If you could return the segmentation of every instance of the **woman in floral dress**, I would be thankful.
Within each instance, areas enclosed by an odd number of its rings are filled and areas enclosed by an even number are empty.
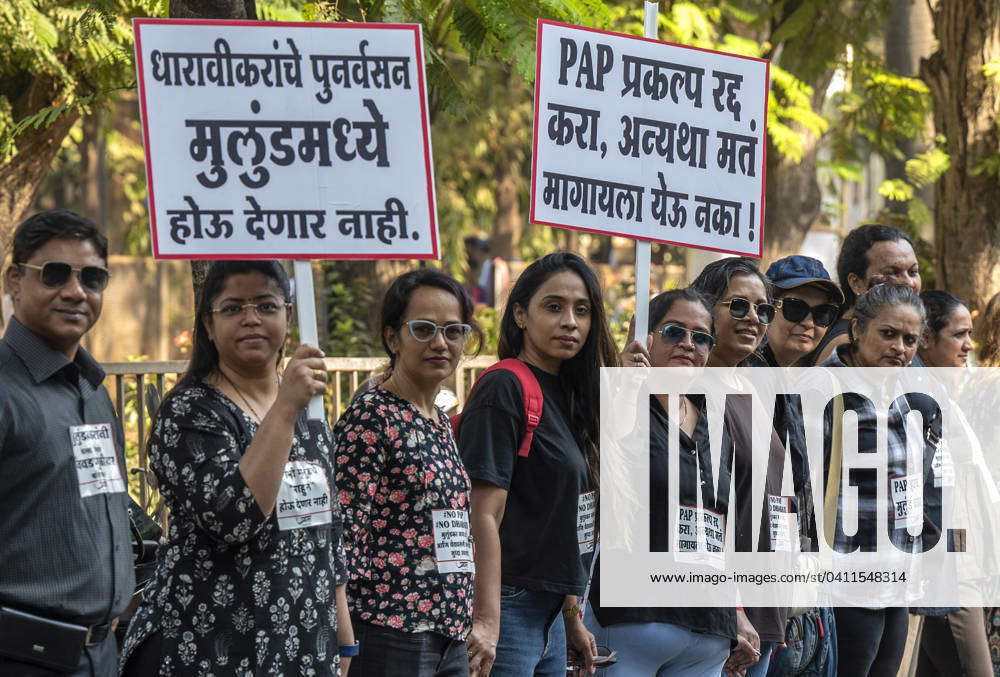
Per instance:
[[[162,403],[153,428],[149,450],[151,465],[170,513],[169,535],[160,548],[156,573],[129,628],[123,649],[122,672],[127,675],[337,676],[339,668],[338,644],[347,655],[355,648],[346,605],[340,512],[334,484],[330,431],[324,422],[307,421],[303,410],[311,397],[324,392],[326,377],[321,350],[301,345],[279,379],[278,368],[288,332],[289,282],[279,263],[271,261],[224,261],[211,266],[198,307],[193,354],[189,369]]]
[[[474,570],[469,525],[469,480],[456,449],[449,420],[434,402],[442,381],[454,372],[471,332],[482,338],[473,321],[473,303],[460,283],[438,270],[420,269],[398,277],[386,293],[381,314],[382,342],[390,361],[388,376],[357,397],[335,426],[337,479],[344,516],[344,539],[349,580],[348,595],[354,631],[360,642],[360,654],[351,664],[351,677],[448,677],[469,675],[465,639],[471,626]]]

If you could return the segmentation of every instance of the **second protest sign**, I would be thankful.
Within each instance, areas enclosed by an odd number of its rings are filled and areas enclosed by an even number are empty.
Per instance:
[[[677,45],[547,21],[539,21],[533,153],[531,218],[532,222],[756,257],[762,254],[769,63],[765,60]]]

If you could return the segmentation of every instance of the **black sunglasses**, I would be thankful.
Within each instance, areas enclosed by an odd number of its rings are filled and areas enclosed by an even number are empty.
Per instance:
[[[669,324],[662,327],[660,334],[666,343],[676,344],[682,342],[689,334],[695,348],[703,352],[710,352],[714,346],[715,342],[715,338],[710,334],[674,325]]]
[[[26,263],[16,264],[21,267],[40,271],[40,279],[43,285],[50,288],[61,288],[68,282],[73,272],[77,273],[82,286],[90,292],[99,292],[105,289],[109,281],[110,273],[107,269],[96,266],[85,266],[81,268],[74,267],[67,263],[59,262],[46,262],[40,266]]]
[[[789,322],[797,323],[802,321],[811,314],[816,325],[820,327],[829,327],[835,322],[839,313],[839,307],[831,303],[826,303],[810,306],[803,300],[795,298],[785,298],[778,301],[778,306],[781,310],[784,318]]]
[[[773,304],[767,303],[753,304],[748,299],[741,297],[735,297],[727,301],[719,302],[723,305],[728,306],[731,317],[735,319],[742,319],[747,317],[752,306],[760,323],[766,325],[772,322],[776,313],[776,308]]]

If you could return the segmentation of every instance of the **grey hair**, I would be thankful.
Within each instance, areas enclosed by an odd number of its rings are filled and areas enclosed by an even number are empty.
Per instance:
[[[915,309],[919,314],[922,326],[926,324],[927,316],[925,305],[918,294],[910,287],[905,285],[885,284],[879,284],[864,293],[857,298],[853,311],[859,333],[864,333],[870,323],[884,308],[908,305]]]

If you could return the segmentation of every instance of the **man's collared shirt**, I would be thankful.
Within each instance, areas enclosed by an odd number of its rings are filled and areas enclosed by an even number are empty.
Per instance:
[[[13,317],[0,345],[0,604],[55,619],[87,625],[106,622],[123,612],[130,601],[134,580],[126,492],[98,493],[82,498],[76,460],[70,436],[71,427],[89,424],[109,424],[121,476],[125,481],[124,433],[103,383],[105,374],[97,362],[81,347],[72,362]]]

